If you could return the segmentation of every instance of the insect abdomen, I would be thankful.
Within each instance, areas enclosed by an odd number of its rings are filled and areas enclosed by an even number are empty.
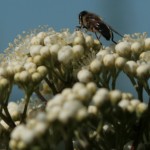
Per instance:
[[[103,23],[99,23],[101,24],[98,24],[97,29],[102,35],[103,36],[104,36],[106,40],[110,40],[111,36],[111,31],[108,26]]]

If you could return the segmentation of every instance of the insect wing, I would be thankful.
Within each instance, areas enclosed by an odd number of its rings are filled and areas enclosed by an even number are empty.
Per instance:
[[[109,25],[108,24],[104,22],[109,28],[110,30],[122,37],[124,36],[121,34]]]

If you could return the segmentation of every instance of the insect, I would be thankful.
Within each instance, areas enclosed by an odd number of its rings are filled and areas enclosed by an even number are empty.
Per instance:
[[[101,35],[107,40],[110,40],[110,38],[112,42],[116,44],[118,43],[114,41],[114,37],[113,32],[117,34],[122,37],[123,37],[122,35],[115,30],[109,25],[104,22],[100,17],[93,13],[87,11],[83,11],[79,13],[79,24],[81,25],[76,27],[80,29],[84,28],[88,30],[89,31],[94,32],[98,40],[100,39]],[[99,36],[97,35],[100,34]]]

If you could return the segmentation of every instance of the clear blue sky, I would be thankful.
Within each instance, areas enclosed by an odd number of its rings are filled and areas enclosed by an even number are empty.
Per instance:
[[[124,34],[139,32],[147,32],[150,36],[150,0],[1,0],[0,3],[0,52],[3,52],[4,49],[7,48],[9,42],[12,42],[15,37],[23,31],[27,31],[40,25],[48,25],[52,27],[58,31],[64,28],[69,28],[73,31],[76,25],[78,25],[78,15],[80,11],[85,10],[91,11],[103,17],[105,21],[113,26],[117,30],[121,33]]]
[[[37,27],[39,25],[48,25],[53,27],[58,31],[63,28],[69,28],[73,30],[78,23],[78,13],[83,10],[88,10],[96,13],[102,16],[104,20],[113,26],[117,30],[122,33],[146,32],[150,33],[150,21],[149,17],[150,11],[150,0],[1,0],[0,3],[0,50],[3,51],[7,46],[9,42],[13,41],[17,34],[20,34],[22,31]]]

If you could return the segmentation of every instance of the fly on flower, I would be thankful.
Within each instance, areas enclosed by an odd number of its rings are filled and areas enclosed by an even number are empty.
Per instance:
[[[81,13],[80,11],[79,18],[79,24],[81,25],[76,27],[80,29],[83,28],[84,28],[88,30],[89,31],[94,32],[98,40],[100,39],[101,35],[107,40],[110,40],[111,38],[112,42],[115,42],[113,43],[117,44],[114,40],[113,32],[117,34],[122,37],[123,37],[122,35],[115,30],[109,25],[104,22],[100,17],[93,13],[86,11],[82,11]],[[98,35],[99,33],[99,37]]]

